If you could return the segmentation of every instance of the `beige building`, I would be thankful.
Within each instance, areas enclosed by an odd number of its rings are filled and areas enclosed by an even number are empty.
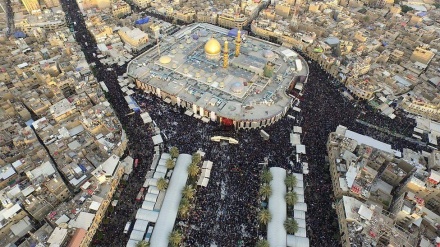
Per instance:
[[[112,13],[114,17],[118,17],[126,15],[130,13],[131,13],[131,6],[125,2],[123,1],[118,1],[112,4]]]
[[[32,14],[33,11],[36,11],[41,9],[40,5],[38,0],[22,0],[22,2],[28,12],[28,13]]]
[[[136,49],[139,48],[147,43],[148,39],[148,35],[139,29],[137,28],[131,29],[127,27],[121,27],[123,28],[119,29],[118,33],[123,41],[127,44]]]
[[[208,11],[197,11],[196,16],[197,23],[198,22],[203,22],[213,24],[217,24],[217,20],[218,16],[217,13]]]
[[[140,8],[146,8],[150,6],[151,0],[133,0],[133,3],[139,7]]]
[[[229,12],[224,12],[218,16],[218,25],[228,28],[236,28],[241,29],[242,27],[247,25],[249,20],[245,15],[241,14],[237,14]]]
[[[421,63],[425,65],[429,64],[429,63],[433,58],[435,54],[433,52],[423,48],[419,47],[417,47],[413,52],[410,58],[411,61],[413,62],[417,62]]]
[[[403,56],[404,56],[404,52],[397,49],[394,49],[391,53],[389,57],[389,61],[392,63],[398,64],[400,63]]]
[[[174,15],[176,19],[182,21],[186,23],[190,23],[194,21],[196,17],[196,13],[194,9],[190,8],[184,8],[174,11]]]
[[[289,16],[291,8],[289,4],[285,2],[277,2],[277,4],[275,6],[275,12],[276,14],[286,18]]]
[[[60,4],[59,0],[44,0],[44,4],[49,8],[56,7],[60,6]]]

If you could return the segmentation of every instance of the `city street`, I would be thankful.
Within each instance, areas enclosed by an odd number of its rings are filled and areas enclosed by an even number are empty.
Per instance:
[[[195,210],[191,212],[185,234],[185,243],[189,246],[208,246],[212,243],[222,246],[237,246],[237,242],[243,242],[245,246],[254,246],[259,236],[256,212],[260,205],[258,196],[259,174],[263,167],[260,163],[267,157],[269,167],[276,166],[285,168],[295,172],[302,172],[296,165],[294,169],[289,166],[290,157],[294,149],[289,144],[289,132],[296,123],[288,117],[265,129],[271,139],[265,143],[259,135],[259,129],[226,133],[240,142],[237,146],[211,142],[210,137],[222,130],[215,124],[205,124],[200,121],[185,115],[152,96],[144,97],[139,93],[135,97],[139,104],[145,101],[147,110],[160,129],[169,137],[165,147],[177,146],[181,153],[193,153],[200,148],[207,153],[205,158],[214,162],[211,178],[208,187],[197,189]],[[302,125],[307,154],[302,160],[308,162],[310,173],[305,178],[307,184],[305,198],[308,205],[307,222],[311,246],[338,246],[338,227],[335,213],[331,206],[332,196],[330,177],[325,162],[326,151],[325,147],[328,134],[341,124],[356,132],[369,135],[382,141],[392,144],[394,148],[407,147],[421,149],[419,145],[397,137],[391,137],[373,128],[369,128],[355,121],[356,117],[379,126],[385,126],[393,132],[408,128],[412,124],[404,119],[389,120],[380,116],[361,104],[356,107],[341,95],[330,81],[330,77],[313,61],[310,65],[310,76],[305,86],[304,99],[300,105]],[[104,81],[109,90],[108,98],[129,138],[129,152],[132,157],[141,159],[138,170],[135,169],[121,193],[118,204],[115,209],[109,210],[106,222],[102,224],[93,241],[93,246],[125,246],[129,236],[123,234],[123,229],[127,221],[133,221],[135,212],[140,205],[133,202],[144,181],[144,177],[151,163],[153,145],[150,132],[137,114],[128,115],[131,111],[128,107],[117,81],[117,73],[124,73],[123,68],[109,71],[92,55],[96,48],[96,44],[86,28],[82,17],[75,0],[62,0],[63,8],[71,22],[77,22],[74,26],[76,40],[81,44],[89,64],[95,63],[94,69],[98,81]]]

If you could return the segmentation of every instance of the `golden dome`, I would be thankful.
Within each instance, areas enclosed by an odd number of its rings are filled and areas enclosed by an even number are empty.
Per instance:
[[[216,55],[220,54],[221,50],[221,46],[219,42],[214,38],[211,38],[205,45],[204,47],[205,51],[206,54],[211,55]]]
[[[162,56],[161,58],[160,56],[159,62],[162,64],[166,64],[170,63],[172,59],[168,56]]]

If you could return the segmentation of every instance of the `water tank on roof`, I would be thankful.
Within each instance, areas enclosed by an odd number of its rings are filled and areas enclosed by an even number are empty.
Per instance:
[[[18,31],[14,33],[14,37],[17,38],[25,38],[26,36],[26,34],[25,33],[21,31]]]
[[[135,25],[141,25],[149,22],[150,17],[147,16],[147,17],[140,19],[136,21],[135,20]]]

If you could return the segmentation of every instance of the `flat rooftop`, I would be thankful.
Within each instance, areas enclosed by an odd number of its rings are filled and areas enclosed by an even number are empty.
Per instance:
[[[236,120],[255,120],[271,118],[283,112],[290,103],[291,99],[286,93],[286,89],[299,77],[308,76],[308,67],[306,62],[294,52],[288,52],[288,48],[252,37],[247,36],[242,40],[239,57],[235,57],[235,37],[228,37],[229,30],[205,23],[197,23],[188,26],[162,41],[154,47],[132,60],[127,67],[127,74],[143,83],[160,89],[167,94],[198,106],[206,110],[214,112],[220,116]],[[221,44],[221,51],[218,59],[210,59],[206,56],[204,46],[211,38],[215,38]],[[229,64],[228,68],[223,68],[224,44],[228,40],[228,53]],[[271,62],[273,66],[273,75],[269,78],[262,75],[267,62]],[[297,68],[295,62],[297,58],[303,65]],[[292,54],[296,55],[287,57],[285,54]]]

